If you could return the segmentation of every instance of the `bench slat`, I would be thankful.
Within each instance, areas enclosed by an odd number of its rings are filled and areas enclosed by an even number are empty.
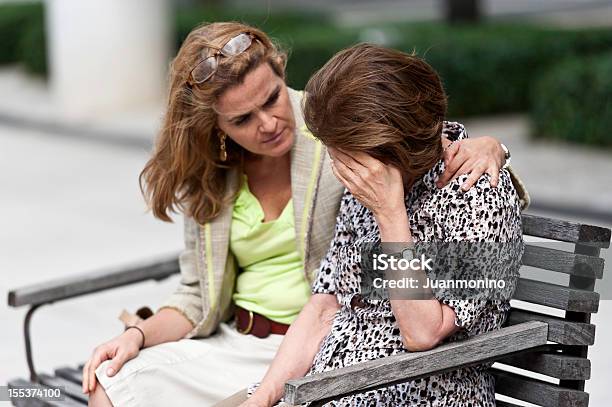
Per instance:
[[[55,387],[64,386],[65,394],[76,400],[85,404],[89,403],[88,402],[88,394],[83,394],[81,386],[61,377],[57,377],[45,374],[40,374],[39,377],[41,383],[50,387]]]
[[[554,342],[564,345],[578,345],[589,346],[594,343],[595,333],[595,326],[591,324],[567,321],[562,318],[555,317],[534,312],[521,310],[513,308],[510,312],[507,323],[509,326],[523,323],[529,321],[541,321],[548,324],[548,340]]]
[[[8,304],[13,307],[28,305],[42,304],[75,297],[104,290],[123,286],[148,280],[160,280],[179,272],[178,258],[174,255],[172,258],[143,265],[111,271],[107,270],[97,271],[74,277],[64,278],[36,284],[9,291]]]
[[[591,371],[591,364],[589,359],[566,355],[558,353],[526,352],[509,356],[499,360],[498,362],[563,380],[586,380],[590,379]]]
[[[530,378],[493,368],[490,370],[495,379],[496,385],[496,392],[513,398],[525,401],[545,407],[587,407],[589,398],[588,393],[578,390],[563,388],[553,384]]]
[[[287,382],[285,386],[285,400],[291,404],[301,404],[309,401],[320,400],[323,394],[327,398],[350,394],[387,386],[394,383],[399,383],[441,372],[497,359],[501,356],[540,346],[545,345],[548,328],[546,324],[535,321],[485,333],[463,341],[448,343],[428,351],[405,353],[357,364],[352,366],[309,376]]]
[[[71,367],[66,366],[58,368],[54,370],[55,376],[61,377],[79,385],[82,383],[82,376],[83,378],[82,370],[75,369]]]
[[[11,400],[13,404],[18,407],[82,407],[84,404],[77,401],[69,397],[63,393],[64,397],[64,400],[58,401],[44,400],[34,397],[30,398],[16,399]],[[51,387],[40,384],[36,384],[24,379],[13,379],[8,382],[8,387],[16,389],[21,388],[30,388],[34,387],[51,388]]]
[[[525,214],[522,217],[523,233],[532,236],[574,243],[580,243],[586,245],[603,248],[608,248],[610,244],[611,233],[610,229],[601,227],[577,223]]]
[[[528,279],[520,278],[515,292],[513,298],[519,300],[551,307],[558,309],[588,313],[596,313],[598,310],[600,296],[596,292],[571,288],[564,286]]]
[[[507,402],[506,401],[496,400],[496,404],[495,402],[496,407],[521,407],[519,405]]]
[[[522,264],[524,265],[576,276],[601,279],[603,277],[604,263],[604,259],[597,257],[580,254],[572,253],[557,249],[529,244],[525,244],[525,249],[522,259]]]

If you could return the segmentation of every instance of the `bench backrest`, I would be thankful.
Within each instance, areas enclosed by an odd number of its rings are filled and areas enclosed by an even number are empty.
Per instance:
[[[495,365],[492,370],[496,383],[496,393],[543,406],[588,406],[588,394],[584,392],[584,384],[590,377],[591,365],[587,357],[588,346],[593,345],[595,337],[595,326],[590,323],[591,314],[598,311],[600,296],[594,290],[596,280],[603,278],[604,260],[600,256],[600,250],[610,246],[610,229],[525,214],[523,218],[523,229],[526,245],[522,261],[521,276],[512,303],[512,309],[506,325],[513,325],[534,319],[548,323],[548,339],[552,344],[535,351],[510,356],[501,361],[503,365],[516,367],[520,370]],[[559,379],[558,384],[543,380],[534,379],[532,372]],[[546,242],[534,242],[534,237],[551,240]],[[510,406],[514,404],[501,402],[497,405]],[[564,274],[566,282],[558,283]],[[526,276],[531,271],[536,277]],[[551,278],[557,282],[551,283]]]

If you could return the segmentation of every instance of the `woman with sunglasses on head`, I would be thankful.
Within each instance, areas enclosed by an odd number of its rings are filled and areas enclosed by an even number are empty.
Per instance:
[[[343,188],[333,175],[325,148],[306,130],[301,109],[303,94],[285,86],[285,54],[260,30],[234,22],[203,25],[191,31],[171,65],[169,96],[165,119],[152,156],[141,174],[141,185],[155,217],[170,222],[170,212],[183,212],[186,248],[180,256],[181,280],[177,289],[154,315],[97,348],[83,369],[83,391],[90,394],[90,405],[210,405],[245,387],[264,373],[288,328],[308,301],[314,276],[331,238]],[[448,172],[449,180],[457,173],[471,172],[474,178],[486,172],[497,178],[505,154],[496,139],[482,138],[449,149],[447,158],[454,170]]]

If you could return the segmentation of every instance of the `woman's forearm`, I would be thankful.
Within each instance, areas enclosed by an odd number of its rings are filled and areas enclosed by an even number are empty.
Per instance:
[[[193,329],[191,322],[177,310],[169,308],[163,308],[152,316],[137,324],[143,331],[145,335],[145,342],[144,346],[148,347],[167,342],[175,341],[183,338],[189,332]]]
[[[406,298],[406,295],[394,294],[392,289],[390,293],[392,311],[396,319],[406,348],[412,351],[431,349],[435,346],[450,333],[449,329],[454,328],[454,310],[442,304],[436,298],[424,299],[392,299],[395,298]],[[406,211],[393,214],[383,214],[377,217],[382,242],[391,243],[403,243],[407,246],[413,242]],[[419,287],[424,287],[427,276],[423,270],[412,270],[410,275],[419,282]],[[432,297],[431,289],[418,288],[414,295]],[[402,288],[394,290],[405,290],[408,288]]]
[[[455,315],[454,311],[449,307],[441,303],[436,299],[421,300],[391,300],[392,311],[398,323],[402,337],[404,346],[411,351],[421,351],[434,348],[441,341],[456,330],[454,325]]]
[[[328,294],[314,294],[300,313],[297,319],[291,324],[273,361],[262,381],[260,386],[253,396],[267,405],[272,405],[284,395],[284,383],[291,379],[302,377],[307,373],[311,366],[322,341],[330,331],[334,316],[339,307],[335,296]]]

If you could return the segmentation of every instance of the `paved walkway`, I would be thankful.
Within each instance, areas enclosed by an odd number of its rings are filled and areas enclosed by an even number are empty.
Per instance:
[[[57,137],[37,131],[18,129],[0,124],[0,223],[2,232],[0,236],[0,322],[0,385],[15,376],[26,377],[27,372],[21,326],[27,309],[9,309],[5,301],[9,289],[100,269],[133,263],[178,252],[182,245],[182,223],[166,224],[155,220],[145,209],[137,184],[137,177],[147,157],[146,150],[83,141],[73,138]],[[83,362],[100,341],[120,333],[121,325],[116,318],[124,307],[132,311],[145,304],[155,307],[172,291],[177,282],[173,280],[158,284],[149,283],[41,307],[33,316],[32,331],[36,367],[48,372],[59,364]]]
[[[532,209],[554,212],[565,216],[596,219],[607,224],[612,224],[612,183],[609,178],[612,173],[612,149],[603,149],[566,144],[547,140],[534,140],[529,137],[529,119],[525,116],[507,116],[501,117],[470,119],[465,121],[470,136],[492,135],[503,141],[511,150],[513,166],[524,180],[532,197]]]

